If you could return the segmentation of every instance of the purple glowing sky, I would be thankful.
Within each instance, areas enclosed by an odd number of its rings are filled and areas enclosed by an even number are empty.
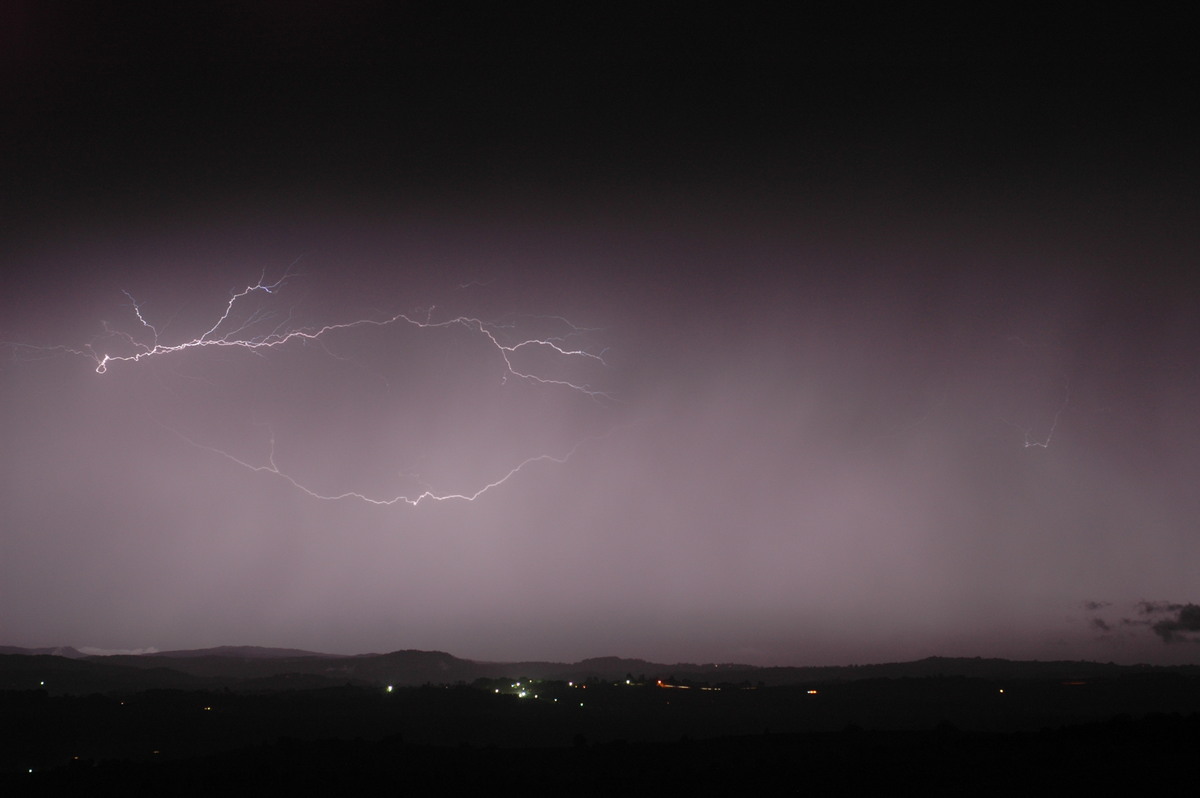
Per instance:
[[[948,655],[1170,662],[1196,660],[1196,565],[1200,557],[1200,339],[1196,171],[1183,90],[1114,62],[1105,71],[972,63],[952,69],[909,61],[898,48],[859,63],[830,45],[802,63],[711,66],[674,50],[655,62],[570,61],[561,51],[514,66],[495,48],[465,63],[418,44],[411,59],[386,59],[370,24],[336,37],[315,10],[275,36],[216,27],[151,46],[111,43],[80,21],[55,38],[33,20],[18,74],[3,87],[14,117],[7,149],[0,408],[0,643],[129,649],[254,644],[350,653],[424,647],[479,659],[572,659],[601,655],[764,664],[850,663]],[[397,315],[264,347],[198,346],[96,368],[96,358],[200,340],[250,341]],[[361,500],[425,494],[475,497],[380,504]],[[286,278],[277,288],[241,296],[215,331],[235,292]],[[271,57],[237,59],[249,42]]]

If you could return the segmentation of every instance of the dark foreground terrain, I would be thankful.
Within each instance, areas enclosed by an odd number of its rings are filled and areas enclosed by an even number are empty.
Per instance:
[[[357,683],[333,684],[309,673],[266,676],[260,657],[180,659],[181,670],[145,669],[53,657],[0,656],[0,672],[10,687],[38,670],[56,674],[56,684],[0,691],[0,794],[88,794],[226,795],[297,790],[307,793],[462,794],[510,788],[553,795],[750,794],[1043,794],[1124,788],[1180,795],[1200,740],[1200,679],[1188,669],[1121,669],[1074,662],[1066,672],[1047,663],[927,660],[916,672],[942,669],[943,675],[887,676],[885,671],[830,670],[825,680],[773,685],[760,681],[721,682],[667,672],[602,678],[595,673],[568,680],[481,676],[469,683],[406,686]],[[118,680],[122,689],[73,692],[60,686],[72,680]],[[220,679],[185,673],[197,669],[228,674]],[[894,666],[894,673],[913,673],[917,662]],[[244,665],[254,678],[229,676]]]

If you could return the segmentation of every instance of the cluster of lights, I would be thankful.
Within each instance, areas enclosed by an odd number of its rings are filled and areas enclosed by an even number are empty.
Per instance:
[[[520,699],[530,699],[541,700],[541,692],[535,690],[536,680],[511,682],[506,688],[493,687],[493,694],[498,695],[505,694],[514,696]],[[586,685],[577,685],[573,682],[568,682],[568,687],[577,688],[586,688]],[[559,698],[551,696],[547,696],[552,703],[559,703]],[[581,701],[578,706],[584,706]]]
[[[531,697],[537,700],[540,696],[538,693],[532,692],[533,682],[524,685],[519,681],[510,684],[510,688],[514,691],[513,694],[520,698],[524,698]],[[497,688],[496,693],[501,692]]]

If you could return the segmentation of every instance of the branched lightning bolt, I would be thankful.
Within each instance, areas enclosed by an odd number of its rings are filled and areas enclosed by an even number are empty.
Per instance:
[[[130,296],[138,321],[153,334],[152,344],[142,343],[130,334],[109,329],[108,333],[129,343],[136,351],[131,354],[99,354],[89,345],[88,354],[96,363],[96,373],[105,374],[113,363],[134,362],[174,354],[191,349],[215,347],[235,347],[256,351],[281,347],[294,341],[317,341],[337,331],[366,327],[385,327],[403,323],[419,328],[443,328],[462,326],[477,332],[486,338],[501,356],[506,368],[505,379],[512,377],[547,385],[561,386],[599,400],[614,400],[610,395],[587,385],[560,379],[554,379],[518,370],[512,363],[511,356],[520,350],[529,347],[543,347],[565,357],[590,359],[607,366],[602,353],[597,354],[578,348],[568,348],[563,338],[530,338],[511,344],[501,343],[496,332],[500,327],[470,316],[459,316],[441,321],[432,321],[432,307],[424,320],[401,313],[382,319],[361,319],[313,328],[289,329],[286,320],[264,335],[250,336],[249,331],[268,318],[261,310],[256,310],[244,321],[224,331],[238,301],[259,292],[273,293],[284,283],[282,279],[272,284],[259,282],[233,294],[216,322],[200,336],[190,340],[173,344],[160,343],[157,330],[145,320],[136,301]],[[571,325],[576,333],[588,330]]]
[[[64,346],[24,348],[72,353],[93,360],[96,373],[103,375],[119,364],[136,364],[150,359],[170,357],[193,349],[236,348],[260,355],[292,343],[314,342],[324,347],[324,339],[342,330],[403,325],[424,329],[463,327],[483,337],[498,354],[505,367],[502,383],[511,378],[572,391],[604,404],[617,402],[611,395],[588,384],[538,374],[516,367],[512,358],[523,349],[541,349],[566,359],[589,360],[607,366],[602,349],[598,354],[568,343],[572,337],[596,330],[576,326],[561,317],[547,317],[565,325],[569,331],[565,336],[524,338],[513,342],[515,323],[500,324],[465,315],[434,321],[434,307],[416,316],[401,313],[381,318],[363,318],[316,327],[292,327],[290,314],[263,333],[261,329],[273,320],[271,314],[261,307],[243,313],[238,306],[258,294],[276,294],[290,275],[268,284],[263,276],[259,281],[231,294],[218,318],[198,337],[175,343],[163,342],[160,328],[149,322],[136,298],[125,292],[142,332],[137,335],[104,325],[106,339],[119,341],[130,353],[100,352],[96,341],[78,350]],[[423,484],[421,493],[380,498],[354,491],[326,493],[313,489],[281,469],[276,462],[274,435],[272,431],[267,463],[256,465],[215,447],[196,441],[170,427],[165,427],[190,445],[219,455],[253,472],[274,474],[311,497],[327,501],[355,500],[381,506],[403,504],[415,507],[422,502],[473,501],[501,485],[532,464],[539,462],[566,463],[584,443],[604,437],[609,433],[584,438],[562,454],[543,454],[523,459],[499,477],[474,490],[439,494]]]

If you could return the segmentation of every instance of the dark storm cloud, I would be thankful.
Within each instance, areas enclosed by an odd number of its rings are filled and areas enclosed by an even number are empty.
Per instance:
[[[1112,630],[1112,627],[1103,618],[1093,618],[1090,622],[1092,627],[1097,630],[1103,632],[1108,632]]]
[[[1111,606],[1111,602],[1107,601],[1093,601],[1089,600],[1083,602],[1084,608],[1090,611],[1094,611],[1102,609],[1106,607]]]
[[[1172,617],[1154,622],[1151,626],[1151,630],[1162,639],[1164,643],[1183,642],[1200,642],[1200,637],[1196,637],[1193,633],[1200,633],[1200,605],[1190,604],[1180,605],[1170,605],[1167,611],[1174,613]]]
[[[1168,612],[1177,612],[1190,605],[1160,601],[1139,601],[1136,606],[1139,613],[1145,615],[1156,614]]]
[[[1156,600],[1157,601],[1141,600],[1134,605],[1138,617],[1122,617],[1119,622],[1124,627],[1148,628],[1165,643],[1186,642],[1200,642],[1200,637],[1196,637],[1194,633],[1200,633],[1200,605]],[[1091,623],[1095,628],[1107,631],[1111,628],[1111,624],[1096,617]]]

